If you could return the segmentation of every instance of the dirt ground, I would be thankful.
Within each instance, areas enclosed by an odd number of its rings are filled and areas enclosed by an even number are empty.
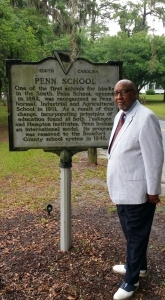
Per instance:
[[[45,210],[34,213],[22,210],[17,213],[13,213],[9,211],[0,219],[0,270],[1,278],[0,299],[10,300],[28,300],[32,299],[43,300],[53,299],[64,300],[110,300],[122,282],[122,275],[112,274],[112,266],[117,263],[124,262],[125,258],[125,243],[118,219],[116,211],[109,213],[107,209],[108,202],[99,202],[87,205],[85,199],[79,203],[72,205],[72,247],[70,251],[64,252],[60,251],[60,212],[58,208],[54,209],[49,216]],[[144,279],[140,279],[140,288],[132,298],[134,300],[165,300],[165,212],[161,211],[157,211],[154,219],[148,251],[148,277]]]

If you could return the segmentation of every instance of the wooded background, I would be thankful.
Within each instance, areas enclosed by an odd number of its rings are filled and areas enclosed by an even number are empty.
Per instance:
[[[157,18],[165,25],[165,0],[158,1],[150,0],[128,1],[124,3],[117,0],[108,1],[102,0],[98,1],[94,0],[28,0],[0,0],[0,35],[1,39],[0,46],[0,92],[6,93],[8,85],[6,77],[6,59],[21,59],[24,61],[38,61],[48,56],[52,56],[52,50],[72,50],[73,57],[77,50],[80,57],[85,58],[93,62],[105,62],[111,60],[123,60],[123,77],[133,80],[136,84],[139,91],[145,85],[150,82],[155,82],[160,85],[165,89],[165,36],[154,30],[154,23]],[[113,21],[120,26],[120,31],[114,36],[110,35],[114,28],[110,28],[110,21]],[[148,16],[153,18],[152,29],[148,24]]]

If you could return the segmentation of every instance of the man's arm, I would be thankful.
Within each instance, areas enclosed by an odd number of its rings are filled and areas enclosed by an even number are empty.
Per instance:
[[[139,139],[141,150],[143,160],[145,168],[147,187],[148,201],[152,203],[155,202],[153,203],[159,202],[158,195],[161,191],[161,182],[162,170],[164,158],[163,146],[162,141],[161,129],[158,120],[154,114],[149,114],[145,119],[142,125]]]

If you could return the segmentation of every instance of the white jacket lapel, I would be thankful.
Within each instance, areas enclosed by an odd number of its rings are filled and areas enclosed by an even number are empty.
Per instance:
[[[132,122],[134,117],[135,116],[140,104],[138,102],[137,104],[130,113],[126,119],[115,140],[112,146],[111,151],[111,152],[114,151],[115,148],[121,138],[128,127]],[[110,140],[110,145],[112,140],[112,139],[117,126],[118,122],[120,118],[121,114],[120,113],[119,117],[115,123],[117,123],[114,125],[116,125],[113,129]]]

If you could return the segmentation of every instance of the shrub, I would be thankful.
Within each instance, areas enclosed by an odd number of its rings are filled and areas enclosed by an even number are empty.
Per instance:
[[[152,89],[150,89],[146,91],[146,95],[154,95],[155,93],[156,92]]]

